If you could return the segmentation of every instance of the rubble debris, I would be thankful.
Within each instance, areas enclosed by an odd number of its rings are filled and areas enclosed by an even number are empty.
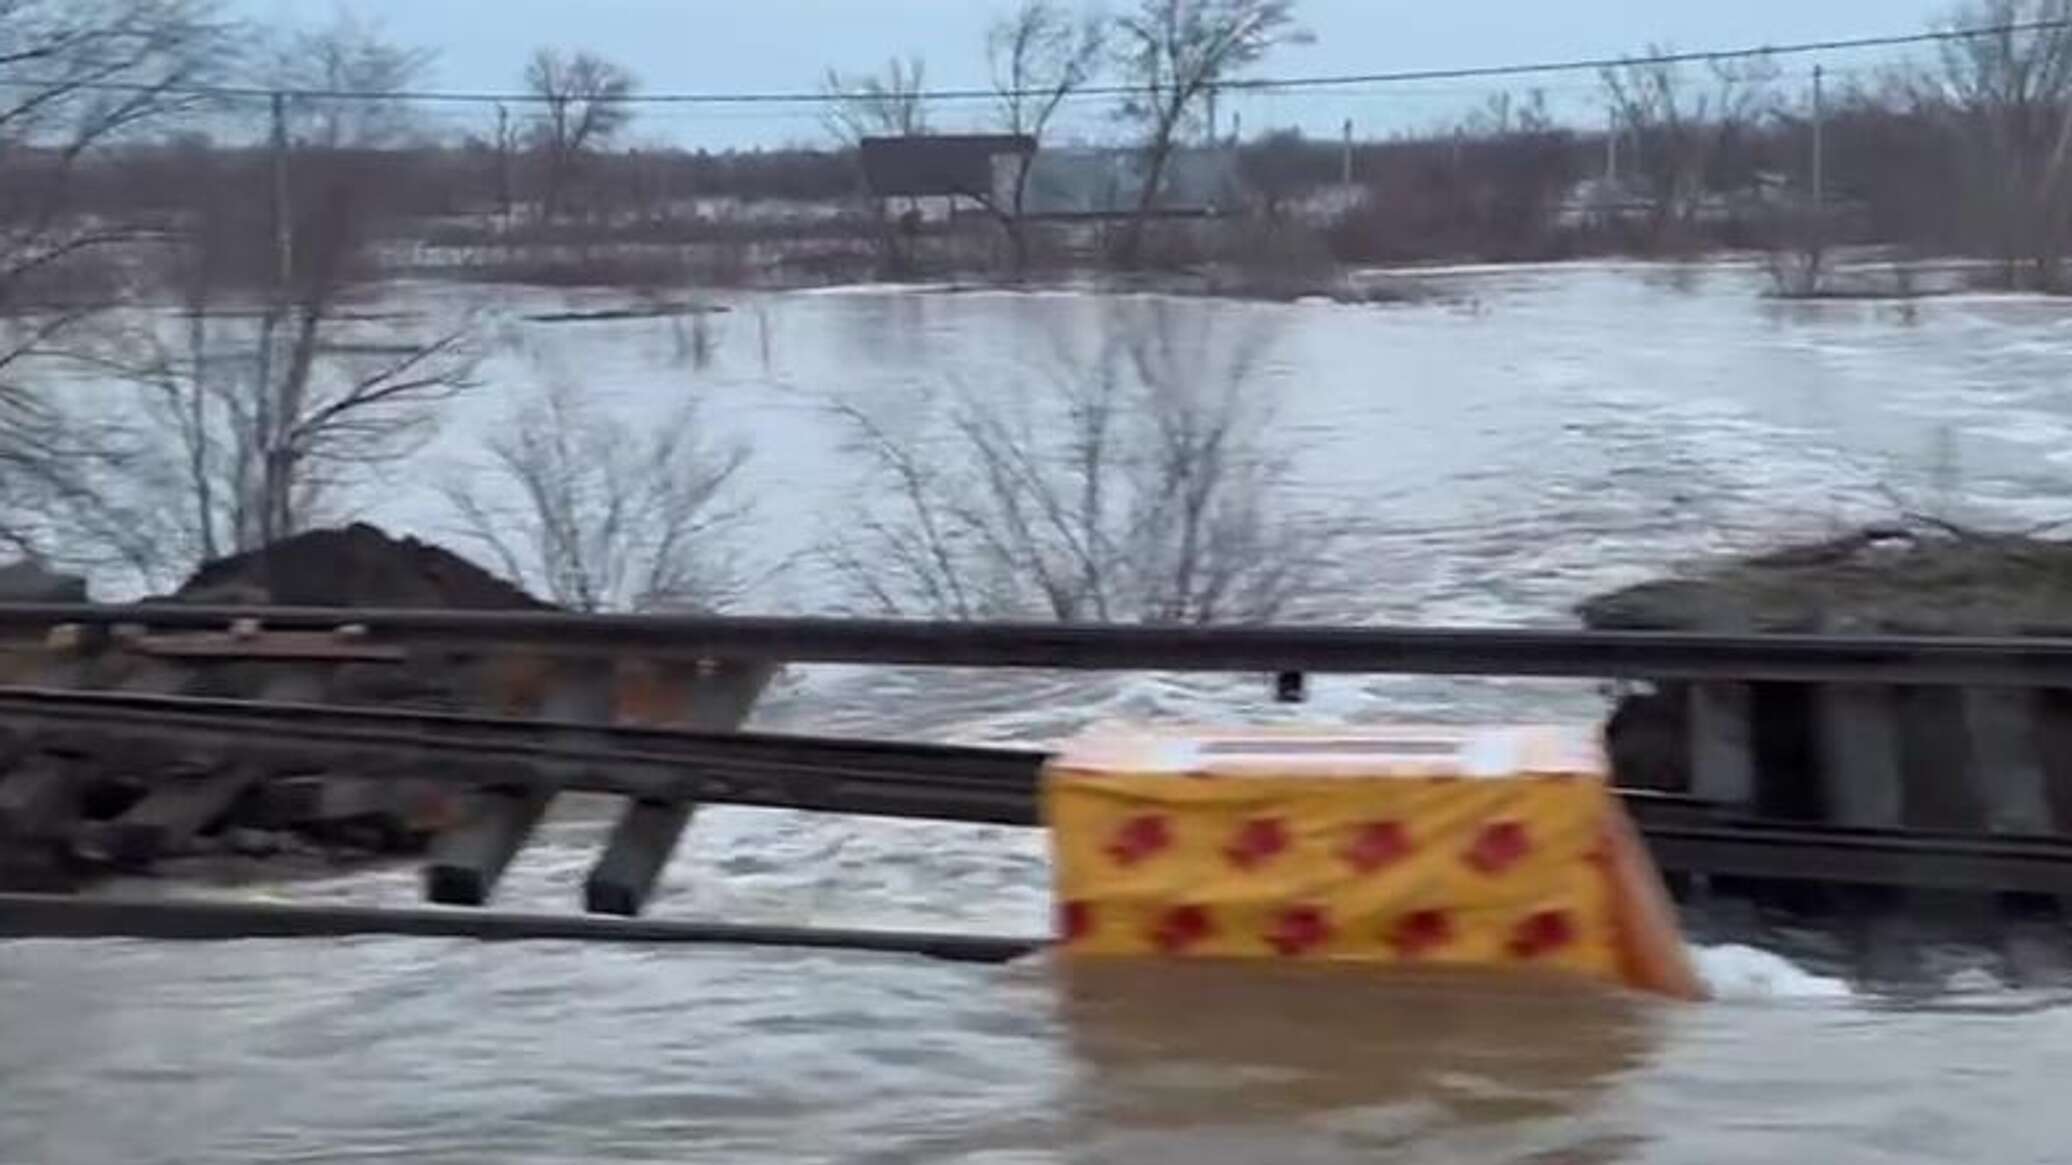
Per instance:
[[[544,610],[552,607],[458,554],[434,544],[407,537],[396,539],[373,525],[355,524],[343,528],[308,531],[255,550],[205,563],[168,599],[192,604],[316,607],[372,607],[478,610]]]

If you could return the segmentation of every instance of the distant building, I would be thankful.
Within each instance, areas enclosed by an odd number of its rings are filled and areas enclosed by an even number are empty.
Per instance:
[[[859,144],[862,168],[871,194],[879,198],[965,198],[977,201],[995,198],[1000,192],[1000,174],[1013,175],[1020,159],[1037,153],[1037,142],[1032,136],[1000,134],[930,135],[890,137],[865,137]]]

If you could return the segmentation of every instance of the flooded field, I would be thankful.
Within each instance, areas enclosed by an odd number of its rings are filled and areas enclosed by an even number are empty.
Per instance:
[[[2072,1136],[2055,1084],[2072,1064],[2072,1002],[2000,984],[1990,963],[1953,954],[1928,989],[1895,1001],[1747,947],[1702,952],[1721,1001],[1696,1008],[1448,980],[1382,983],[1333,975],[1238,976],[1212,968],[1067,978],[1041,964],[984,970],[897,959],[734,951],[666,952],[369,940],[176,946],[120,942],[0,943],[0,1162],[588,1161],[1157,1162],[2049,1161]],[[1358,587],[1325,614],[1348,622],[1560,624],[1575,601],[1688,558],[1910,509],[2024,527],[2063,519],[2072,442],[2072,305],[2030,298],[1790,304],[1765,301],[1753,269],[1582,266],[1433,273],[1428,301],[1397,307],[1165,301],[1204,353],[1257,343],[1256,390],[1274,404],[1306,506],[1356,518]],[[681,318],[539,322],[525,317],[587,305],[533,290],[489,295],[495,352],[435,443],[359,495],[365,518],[437,537],[452,532],[433,482],[467,471],[513,399],[547,379],[568,378],[630,418],[659,418],[695,398],[716,430],[750,441],[765,577],[742,605],[757,611],[826,611],[843,597],[802,555],[840,521],[858,485],[830,399],[895,408],[925,392],[1014,392],[1099,337],[1124,304],[1092,294],[857,290],[741,297],[697,326]],[[1036,934],[1047,926],[1042,839],[1009,829],[817,820],[778,812],[708,811],[695,824],[657,897],[657,914]],[[1159,677],[984,677],[824,669],[787,678],[758,717],[767,727],[994,742],[1054,739],[1098,718],[1594,716],[1604,701],[1585,685],[1374,678],[1327,680],[1301,712],[1265,708],[1258,680]],[[593,804],[564,809],[508,875],[499,906],[571,910],[606,824]],[[402,870],[222,893],[403,903],[415,896],[414,874]],[[459,292],[417,288],[408,294],[444,306]]]

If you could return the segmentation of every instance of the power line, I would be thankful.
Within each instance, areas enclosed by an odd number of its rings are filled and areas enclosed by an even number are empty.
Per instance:
[[[1532,64],[1399,71],[1384,73],[1328,75],[1286,79],[1237,80],[1218,84],[1220,88],[1287,90],[1451,80],[1468,80],[1602,70],[1637,65],[1665,65],[1717,62],[1909,46],[2072,29],[2072,18],[1907,34],[1851,38],[1736,49],[1661,53]]]
[[[1534,63],[1217,81],[1213,87],[1224,92],[1286,92],[1437,81],[1478,80],[1604,70],[1639,65],[1676,65],[1905,47],[2023,34],[2072,30],[2072,17],[1957,29],[1697,51],[1573,59]],[[540,94],[448,91],[312,89],[105,82],[84,83],[0,77],[0,88],[63,88],[69,91],[269,100],[277,93],[304,100],[433,103],[437,104],[544,104],[554,99]],[[815,105],[843,100],[844,94],[822,91],[726,93],[637,93],[611,99],[614,105]],[[925,101],[952,102],[1047,96],[1048,89],[1003,90],[974,88],[922,90],[915,97]],[[1142,95],[1150,91],[1143,85],[1105,84],[1076,89],[1077,97],[1116,97]]]

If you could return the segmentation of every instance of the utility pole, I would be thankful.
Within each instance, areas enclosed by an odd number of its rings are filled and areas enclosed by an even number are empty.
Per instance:
[[[276,92],[271,95],[271,162],[273,182],[273,212],[277,264],[276,269],[277,291],[284,299],[293,275],[292,222],[289,189],[288,156],[288,137],[284,93]]]
[[[262,463],[253,529],[237,533],[240,541],[255,536],[258,543],[269,543],[288,533],[285,431],[291,423],[287,402],[276,402],[276,346],[278,330],[288,311],[294,274],[293,224],[289,182],[289,147],[285,95],[277,91],[271,95],[271,123],[272,209],[276,262],[274,296],[262,321],[258,345],[258,388],[254,420],[260,439]]]
[[[1605,178],[1608,192],[1616,187],[1618,178],[1621,129],[1618,113],[1616,109],[1608,111],[1608,121],[1606,137],[1606,163]]]
[[[496,137],[498,194],[501,223],[504,229],[509,230],[512,213],[511,160],[512,141],[510,135],[508,110],[504,103],[498,102],[496,106],[497,118],[497,133]]]
[[[1824,67],[1816,65],[1813,71],[1812,119],[1811,198],[1816,219],[1820,216],[1824,209],[1825,167],[1824,148],[1824,122],[1825,118],[1824,97]]]
[[[1207,89],[1206,99],[1208,144],[1213,147],[1220,144],[1218,133],[1219,126],[1218,117],[1218,88],[1211,84]]]
[[[1343,122],[1343,142],[1341,164],[1341,185],[1349,190],[1353,184],[1353,142],[1354,124],[1352,119],[1348,117]]]

